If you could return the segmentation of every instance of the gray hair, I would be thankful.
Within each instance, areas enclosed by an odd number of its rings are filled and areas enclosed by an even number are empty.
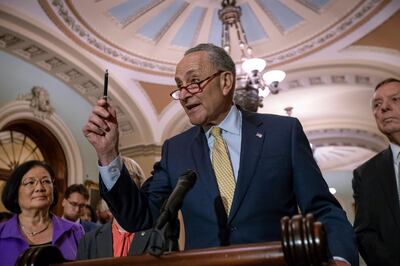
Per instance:
[[[389,83],[391,83],[395,82],[400,83],[400,80],[393,78],[388,78],[384,80],[377,84],[375,88],[375,91],[377,91],[380,87]]]
[[[201,43],[194,47],[189,49],[185,52],[185,56],[192,53],[200,51],[205,51],[208,53],[211,64],[218,70],[228,71],[232,73],[235,80],[236,75],[236,71],[235,64],[229,54],[222,48],[213,44],[209,43]]]

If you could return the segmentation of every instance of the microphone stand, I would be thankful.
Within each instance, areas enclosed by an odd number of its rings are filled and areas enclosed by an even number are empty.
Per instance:
[[[183,200],[186,194],[193,186],[197,178],[195,172],[189,169],[179,177],[179,179],[175,187],[169,197],[164,202],[154,228],[150,236],[147,250],[151,255],[160,256],[166,251],[170,252],[179,250],[178,240],[179,236],[179,229],[178,212],[182,206]]]
[[[167,220],[169,220],[160,228],[156,225],[153,229],[149,238],[149,242],[147,248],[148,253],[158,257],[162,255],[166,252],[177,251],[179,250],[179,245],[178,243],[180,228],[177,212],[172,214],[168,209],[161,208],[164,209],[160,217],[163,215],[167,215],[168,216]]]

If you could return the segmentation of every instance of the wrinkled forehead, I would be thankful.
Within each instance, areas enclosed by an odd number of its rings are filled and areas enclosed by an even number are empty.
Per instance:
[[[208,53],[205,51],[197,51],[184,56],[179,62],[177,65],[175,75],[175,79],[178,80],[183,80],[189,76],[194,73],[199,74],[206,72],[208,73],[212,67],[212,65],[209,59]]]
[[[373,99],[377,99],[387,97],[389,97],[400,94],[400,82],[391,82],[381,86],[375,91],[373,95]]]

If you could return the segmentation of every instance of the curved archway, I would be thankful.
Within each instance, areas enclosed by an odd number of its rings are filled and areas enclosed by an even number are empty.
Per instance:
[[[57,186],[59,189],[60,197],[68,185],[74,183],[82,183],[83,179],[83,170],[82,161],[78,145],[75,141],[72,134],[57,114],[53,113],[46,119],[35,116],[27,101],[13,101],[3,106],[0,110],[0,130],[11,130],[19,132],[31,138],[37,145],[41,151],[45,160],[52,166],[56,173]],[[61,207],[57,205],[56,213],[61,212]]]
[[[0,110],[0,129],[7,130],[16,130],[29,135],[36,143],[44,142],[44,150],[49,148],[58,150],[63,153],[65,164],[65,171],[68,184],[77,183],[82,183],[83,179],[83,171],[82,160],[78,145],[74,139],[72,134],[68,128],[57,114],[53,113],[49,118],[43,119],[35,116],[27,101],[13,101],[3,106]],[[46,145],[47,142],[55,145],[54,147]],[[62,157],[51,158],[51,160],[58,158],[59,159]],[[59,144],[59,148],[55,146]]]

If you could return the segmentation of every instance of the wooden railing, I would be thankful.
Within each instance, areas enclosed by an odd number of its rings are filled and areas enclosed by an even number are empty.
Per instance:
[[[156,266],[154,265],[173,266],[224,266],[229,265],[236,266],[253,265],[251,266],[264,265],[326,265],[328,261],[328,255],[324,232],[322,226],[319,222],[314,222],[311,214],[304,218],[300,216],[296,216],[291,219],[286,217],[281,220],[282,232],[282,241],[242,245],[235,245],[224,247],[212,248],[166,253],[161,256],[157,257],[149,255],[125,257],[66,262],[59,257],[54,250],[55,247],[44,247],[27,250],[22,256],[18,265],[23,266],[30,265],[34,266],[41,265],[74,266],[80,265],[85,266],[103,266],[118,265],[122,266],[135,265]],[[47,256],[52,252],[53,256]]]

